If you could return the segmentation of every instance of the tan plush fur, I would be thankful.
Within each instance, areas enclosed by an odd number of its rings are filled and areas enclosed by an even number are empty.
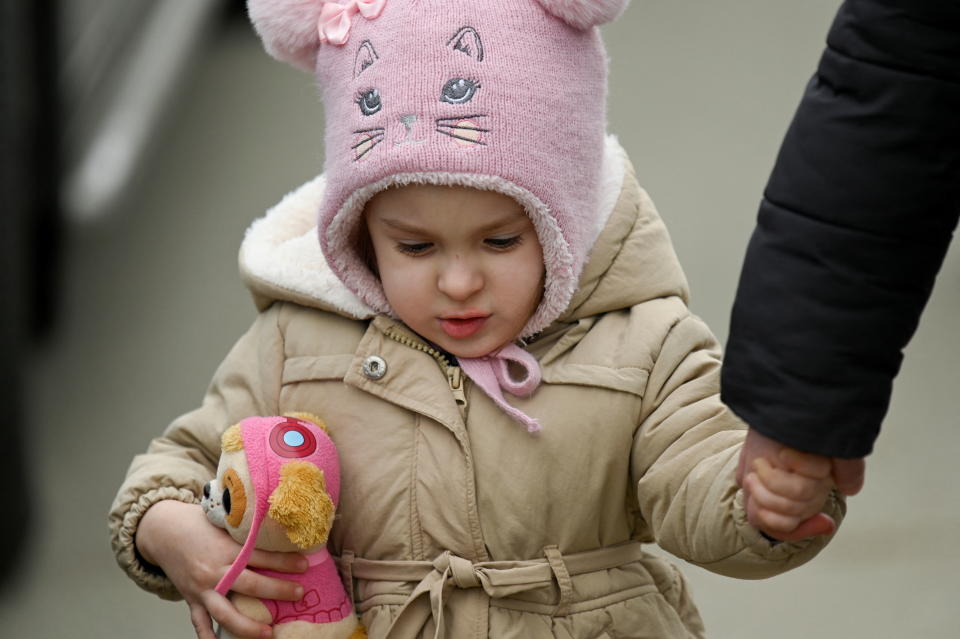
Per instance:
[[[239,424],[235,424],[226,430],[221,437],[221,445],[223,452],[236,452],[244,449],[240,426]]]
[[[315,466],[307,462],[298,461],[285,464],[281,469],[281,477],[277,488],[269,497],[270,507],[267,515],[285,528],[288,538],[295,544],[303,549],[325,544],[333,523],[335,507],[327,492],[323,472]]]

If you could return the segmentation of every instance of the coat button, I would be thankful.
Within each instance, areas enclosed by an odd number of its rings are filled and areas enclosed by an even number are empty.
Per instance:
[[[387,371],[387,365],[384,359],[373,354],[365,359],[362,366],[362,373],[368,378],[374,380],[378,380],[384,377]]]

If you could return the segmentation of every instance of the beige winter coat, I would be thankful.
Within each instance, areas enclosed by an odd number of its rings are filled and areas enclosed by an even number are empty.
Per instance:
[[[767,577],[813,558],[827,540],[772,545],[746,523],[734,472],[744,430],[718,399],[720,348],[707,327],[686,308],[686,283],[663,225],[618,145],[611,139],[607,149],[607,217],[569,311],[528,347],[542,364],[544,383],[531,398],[508,400],[543,424],[542,434],[531,436],[400,322],[380,315],[368,321],[365,309],[326,272],[312,226],[323,178],[295,191],[250,230],[241,253],[241,267],[262,311],[219,368],[202,406],[177,420],[135,460],[109,514],[117,561],[139,585],[169,599],[179,596],[169,581],[138,559],[132,541],[143,512],[161,498],[198,502],[202,485],[214,475],[221,431],[245,417],[308,410],[328,423],[342,459],[342,502],[330,546],[353,585],[357,608],[372,638],[391,637],[434,637],[438,626],[448,639],[560,637],[570,638],[701,637],[704,629],[676,568],[643,552],[638,542],[655,543],[672,554],[716,572],[742,578]],[[843,504],[831,499],[826,511],[839,520]],[[387,370],[365,368],[371,357],[381,358]]]

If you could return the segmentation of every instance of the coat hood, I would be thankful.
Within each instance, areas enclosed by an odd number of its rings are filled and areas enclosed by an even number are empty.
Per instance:
[[[591,232],[595,239],[579,281],[579,287],[558,322],[569,323],[588,316],[628,307],[652,299],[674,296],[687,300],[688,286],[666,229],[647,193],[637,183],[631,163],[615,137],[608,135],[605,145],[600,190],[601,213],[596,227]],[[317,217],[326,187],[325,177],[321,175],[295,190],[250,226],[240,248],[239,264],[242,277],[250,289],[258,308],[263,309],[275,301],[289,301],[356,319],[368,319],[375,314],[338,279],[325,260],[318,241]]]

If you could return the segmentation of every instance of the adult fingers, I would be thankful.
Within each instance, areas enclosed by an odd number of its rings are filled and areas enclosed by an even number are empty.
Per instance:
[[[213,590],[205,592],[202,598],[202,602],[210,616],[219,623],[221,627],[238,637],[265,639],[272,636],[272,629],[267,625],[256,621],[242,614],[224,597]]]
[[[832,465],[832,475],[838,490],[843,494],[849,496],[857,495],[863,487],[865,479],[865,458],[849,459],[834,458]]]
[[[256,549],[251,555],[247,565],[253,567],[281,572],[294,573],[304,573],[309,567],[308,560],[302,554],[294,552],[278,552]]]
[[[292,601],[299,601],[303,596],[304,592],[301,585],[291,581],[267,576],[245,569],[238,577],[236,581],[230,588],[234,591],[258,598]]]
[[[194,602],[189,604],[189,608],[191,621],[198,639],[216,639],[212,624],[212,620],[209,614],[202,604]]]
[[[768,536],[772,537],[781,541],[790,542],[803,540],[812,537],[822,535],[829,535],[834,533],[837,527],[835,521],[829,516],[823,513],[817,513],[817,514],[801,522],[794,530],[787,532],[767,532]]]
[[[795,539],[802,539],[813,536],[833,534],[836,531],[837,525],[833,518],[826,514],[821,512],[816,514],[803,522],[798,527],[792,534],[796,535]]]

